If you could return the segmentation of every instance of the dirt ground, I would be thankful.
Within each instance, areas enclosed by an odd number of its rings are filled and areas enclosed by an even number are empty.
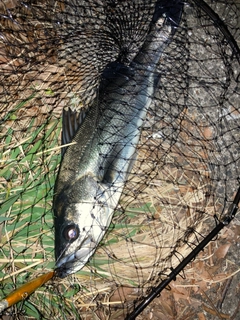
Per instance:
[[[171,283],[170,290],[164,290],[160,297],[156,298],[137,319],[168,320],[205,320],[224,319],[235,320],[240,319],[240,266],[239,262],[240,252],[240,246],[239,242],[240,230],[239,216],[237,215],[234,221],[222,231],[216,240],[211,242],[185,270],[184,274],[185,278],[178,276],[176,281]]]

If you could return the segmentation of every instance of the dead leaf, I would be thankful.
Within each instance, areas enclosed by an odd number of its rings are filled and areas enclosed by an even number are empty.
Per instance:
[[[203,313],[198,313],[198,316],[199,320],[206,320],[206,319]]]
[[[171,286],[172,291],[174,298],[176,302],[179,302],[179,299],[184,299],[188,301],[190,304],[190,294],[189,290],[186,289],[182,287],[176,287],[174,283],[172,283]]]
[[[218,259],[222,259],[225,258],[226,255],[231,245],[230,243],[222,245],[216,250],[215,255]]]
[[[166,317],[167,315],[169,316],[173,319],[176,314],[175,303],[174,305],[173,295],[172,291],[169,291],[165,290],[160,297],[159,300],[155,300],[158,301],[159,301],[159,305],[160,305],[162,310]]]

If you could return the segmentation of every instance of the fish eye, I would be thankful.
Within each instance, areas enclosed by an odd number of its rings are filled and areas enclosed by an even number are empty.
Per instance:
[[[79,236],[79,230],[78,226],[74,224],[71,224],[67,226],[63,229],[63,234],[65,239],[68,241],[72,242],[76,240]]]

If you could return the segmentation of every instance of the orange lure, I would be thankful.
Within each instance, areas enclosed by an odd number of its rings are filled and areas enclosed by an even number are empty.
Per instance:
[[[54,276],[55,273],[56,272],[52,271],[45,274],[34,279],[20,287],[10,294],[4,299],[0,301],[0,312],[13,305],[20,301],[25,299],[38,288],[40,287],[48,281]]]

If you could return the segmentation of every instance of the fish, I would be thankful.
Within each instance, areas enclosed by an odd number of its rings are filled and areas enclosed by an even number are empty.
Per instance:
[[[103,78],[98,97],[93,103],[86,114],[70,145],[64,153],[54,188],[53,206],[55,233],[55,254],[57,275],[63,278],[82,269],[90,259],[109,228],[115,210],[119,202],[125,183],[137,156],[136,150],[140,137],[142,128],[148,109],[151,104],[159,77],[157,66],[161,57],[173,34],[173,26],[168,18],[154,16],[154,21],[142,47],[129,66],[117,61],[109,64],[103,73]]]

